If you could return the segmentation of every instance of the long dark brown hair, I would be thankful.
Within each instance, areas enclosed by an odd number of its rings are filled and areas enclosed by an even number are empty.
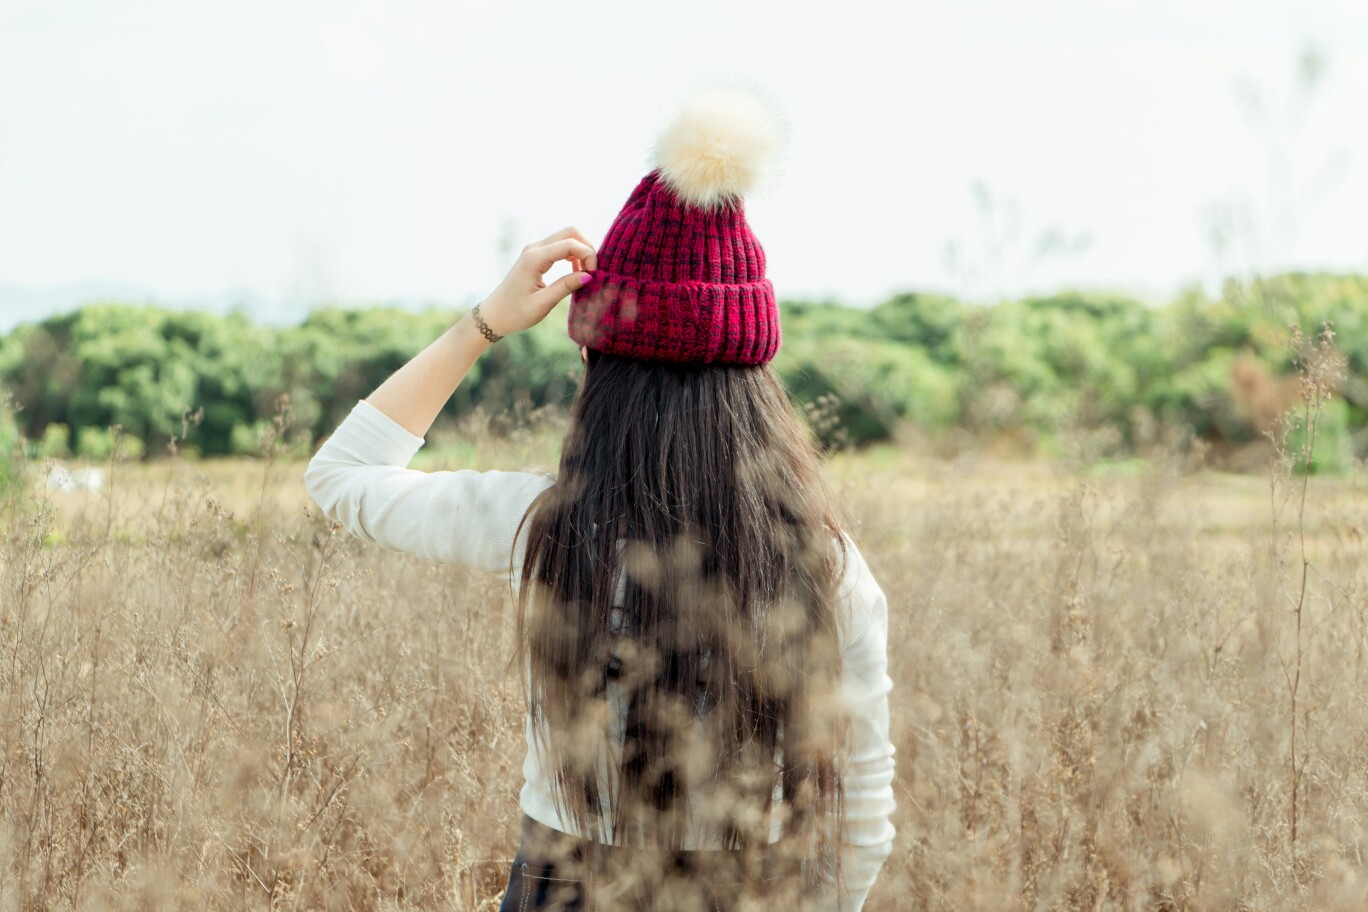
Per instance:
[[[840,773],[848,721],[839,704],[841,616],[837,594],[846,552],[814,435],[770,366],[685,365],[627,359],[591,350],[565,435],[557,480],[532,505],[519,528],[528,527],[518,602],[518,651],[514,658],[527,670],[527,708],[546,737],[556,807],[589,840],[682,849],[686,822],[716,834],[726,848],[744,849],[769,844],[773,798],[782,804],[780,846],[768,849],[800,860],[811,884],[839,875],[839,842],[844,836],[844,798]],[[707,805],[689,809],[688,781],[709,783]],[[604,757],[615,757],[617,776],[601,781]],[[604,752],[619,737],[621,755]]]

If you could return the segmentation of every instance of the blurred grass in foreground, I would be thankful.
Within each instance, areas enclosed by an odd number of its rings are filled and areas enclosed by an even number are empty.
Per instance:
[[[1363,560],[1368,497],[1365,479],[1309,478],[1303,523],[1270,520],[1288,485],[1156,462],[1111,472],[1064,463],[1003,461],[983,454],[925,460],[891,446],[835,453],[830,464],[857,539],[890,598],[898,840],[869,909],[1361,908],[1368,899],[1363,850],[1368,811],[1368,571]],[[4,908],[202,908],[493,909],[515,846],[523,739],[521,701],[505,665],[511,649],[512,602],[493,580],[354,542],[309,512],[297,460],[114,462],[104,490],[47,494],[36,480],[0,520],[0,631]],[[421,468],[554,468],[555,423],[517,442],[471,430],[420,455]],[[1297,531],[1313,566],[1304,607],[1298,721],[1299,836],[1291,840],[1287,667],[1297,648],[1288,605],[1297,580]]]

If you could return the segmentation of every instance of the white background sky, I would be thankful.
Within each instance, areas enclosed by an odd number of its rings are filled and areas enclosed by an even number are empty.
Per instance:
[[[657,131],[689,86],[714,77],[752,80],[780,102],[792,123],[789,148],[774,190],[746,205],[780,297],[827,297],[865,305],[904,289],[946,290],[980,296],[1073,286],[1111,288],[1154,298],[1242,267],[1368,268],[1368,0],[1110,0],[1106,2],[769,2],[722,0],[543,3],[512,0],[118,2],[0,0],[0,329],[102,292],[184,306],[244,305],[263,320],[295,320],[320,301],[402,300],[470,304],[502,278],[512,249],[572,223],[597,242],[642,175]],[[971,188],[976,181],[1019,208],[1023,240],[984,260],[988,241]],[[1312,41],[1328,65],[1307,107],[1292,106],[1296,55]],[[1031,239],[1052,225],[1087,244],[1029,267]],[[1244,225],[1221,257],[1210,242],[1211,215],[1223,211]],[[1261,131],[1238,100],[1240,84],[1256,89],[1274,126]],[[1001,275],[973,278],[972,263],[999,262]],[[945,249],[957,241],[963,266],[948,266]]]

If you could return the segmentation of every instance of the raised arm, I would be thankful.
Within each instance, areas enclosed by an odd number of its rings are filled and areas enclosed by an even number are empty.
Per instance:
[[[589,280],[589,273],[581,269],[596,269],[596,253],[575,227],[569,227],[525,248],[499,288],[478,306],[488,329],[498,336],[527,329],[544,319],[558,302]],[[365,400],[412,434],[423,438],[438,414],[479,357],[493,343],[483,335],[472,313],[466,315],[374,390]],[[547,287],[541,279],[559,260],[569,260],[575,270]]]
[[[460,563],[510,577],[515,573],[513,533],[531,501],[553,481],[545,476],[519,472],[461,470],[424,472],[407,468],[438,413],[466,376],[476,360],[492,343],[469,313],[387,379],[356,406],[310,461],[304,479],[310,495],[326,516],[342,523],[352,535],[430,559]],[[564,297],[588,278],[580,266],[595,267],[597,255],[575,228],[568,228],[524,249],[500,287],[479,306],[486,328],[497,337],[536,325]],[[569,260],[575,270],[548,287],[541,277],[561,259]]]

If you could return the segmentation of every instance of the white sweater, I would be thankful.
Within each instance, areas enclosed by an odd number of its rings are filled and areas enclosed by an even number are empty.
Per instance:
[[[353,536],[433,561],[454,563],[491,573],[517,586],[524,540],[513,550],[516,526],[535,496],[555,481],[551,476],[522,472],[461,470],[425,472],[406,468],[424,442],[362,399],[309,463],[303,478],[310,496],[327,517],[341,523]],[[893,685],[887,673],[887,600],[853,541],[844,532],[849,558],[840,593],[850,619],[844,648],[842,689],[854,716],[849,764],[844,773],[849,838],[842,852],[845,886],[842,896],[829,895],[832,910],[859,911],[892,845],[894,747],[889,738],[888,695]],[[540,765],[530,718],[524,725],[528,744],[520,806],[533,819],[564,832],[575,833],[573,825],[557,816],[549,788],[549,772]],[[685,848],[714,848],[699,837]]]

